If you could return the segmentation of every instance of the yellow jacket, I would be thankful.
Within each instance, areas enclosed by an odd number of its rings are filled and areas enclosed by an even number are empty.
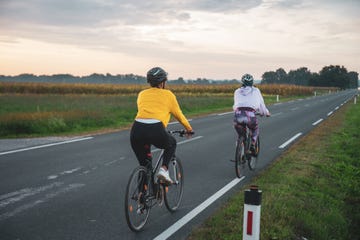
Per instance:
[[[168,124],[171,116],[171,114],[188,130],[192,130],[191,126],[186,118],[183,114],[180,108],[175,95],[169,90],[153,87],[142,91],[138,94],[137,103],[138,112],[136,116],[137,119],[156,119],[162,122],[165,128]]]

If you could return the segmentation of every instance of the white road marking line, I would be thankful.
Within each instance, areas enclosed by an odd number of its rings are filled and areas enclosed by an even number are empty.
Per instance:
[[[81,168],[82,167],[78,167],[73,169],[67,170],[66,170],[60,173],[60,175],[64,175],[73,173],[80,170]]]
[[[190,142],[196,140],[197,140],[203,137],[204,136],[196,136],[198,137],[194,137],[190,139],[178,142],[177,141],[177,145],[178,145]],[[152,150],[151,149],[151,153],[154,153],[163,150],[161,149],[156,148]]]
[[[168,123],[168,125],[180,124],[179,123],[178,121],[176,121]],[[190,122],[194,119],[188,119],[189,123]]]
[[[196,136],[198,137],[194,137],[183,141],[178,142],[177,145],[183,144],[186,143],[197,140],[203,137],[204,136]]]
[[[48,180],[52,180],[57,178],[62,175],[65,175],[73,173],[78,171],[82,169],[81,167],[78,167],[73,169],[67,170],[66,170],[56,175],[51,175],[47,177]]]
[[[216,115],[221,116],[234,113],[232,110],[231,112],[220,113]]]
[[[339,109],[339,106],[338,106],[334,109],[337,110]]]
[[[68,186],[61,189],[53,193],[45,194],[47,195],[43,198],[27,204],[21,205],[23,206],[18,207],[14,210],[10,212],[6,212],[0,215],[0,221],[14,216],[24,211],[32,208],[42,203],[44,203],[50,200],[51,199],[56,197],[61,194],[66,193],[72,190],[85,186],[85,184],[75,183],[73,184],[69,184]]]
[[[4,155],[14,153],[25,151],[37,149],[42,148],[58,145],[70,143],[75,142],[81,141],[88,140],[92,139],[94,137],[88,137],[84,138],[80,138],[66,141],[53,143],[49,144],[42,145],[26,148],[15,150],[7,151],[5,152],[1,152],[0,155]]]
[[[282,112],[278,112],[280,113],[271,114],[271,117],[274,117],[282,114]]]
[[[221,189],[202,203],[176,222],[171,226],[159,235],[158,236],[153,239],[155,240],[161,240],[166,239],[176,232],[177,231],[200,213],[228,191],[245,178],[245,176],[241,177],[243,178],[236,178],[226,185]]]
[[[322,117],[321,119],[320,119],[312,124],[314,126],[323,121]]]
[[[297,134],[287,141],[278,147],[282,149],[283,148],[284,148],[297,138],[301,135],[303,134],[301,133],[299,133]]]
[[[25,198],[42,192],[48,190],[52,188],[61,186],[64,183],[60,182],[55,182],[48,185],[42,186],[35,188],[28,188],[22,189],[18,191],[13,192],[6,194],[0,196],[1,201],[0,202],[0,208],[4,207],[10,204],[20,201]]]
[[[111,161],[103,164],[106,166],[112,165],[113,164],[117,162],[119,160],[115,160]]]
[[[333,111],[330,112],[326,115],[329,116],[334,113],[333,112]]]
[[[299,109],[299,107],[295,107],[291,109],[290,110],[294,111],[298,109]]]

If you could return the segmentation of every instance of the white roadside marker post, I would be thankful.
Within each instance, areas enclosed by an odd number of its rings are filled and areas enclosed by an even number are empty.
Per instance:
[[[244,205],[243,228],[243,240],[259,240],[260,238],[260,221],[261,203],[262,191],[258,189],[258,186],[251,186],[249,190],[245,190]]]

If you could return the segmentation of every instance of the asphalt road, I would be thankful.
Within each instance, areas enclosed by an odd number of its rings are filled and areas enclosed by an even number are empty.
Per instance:
[[[245,177],[241,179],[236,178],[233,160],[235,144],[235,132],[232,126],[232,113],[215,114],[192,119],[191,123],[196,133],[191,140],[178,139],[177,155],[182,159],[185,177],[184,195],[179,211],[170,214],[164,206],[152,208],[147,225],[141,233],[132,233],[127,226],[124,213],[124,195],[127,181],[131,171],[138,165],[129,143],[129,130],[114,133],[57,141],[35,145],[31,142],[22,145],[20,149],[14,147],[0,152],[0,240],[44,239],[49,240],[62,239],[81,240],[104,239],[183,239],[216,209],[255,175],[275,159],[290,145],[333,114],[339,108],[356,94],[357,90],[350,90],[273,105],[269,107],[273,117],[260,119],[261,153],[256,172],[245,171]],[[181,129],[179,124],[169,124],[170,129]],[[5,140],[0,143],[5,145]]]

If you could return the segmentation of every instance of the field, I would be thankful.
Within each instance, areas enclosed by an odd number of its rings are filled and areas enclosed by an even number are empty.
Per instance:
[[[99,84],[63,84],[41,83],[11,83],[1,82],[0,87],[0,138],[6,138],[54,135],[75,134],[110,129],[118,129],[129,126],[132,122],[136,114],[136,99],[138,92],[146,88],[146,85],[121,85]],[[169,84],[168,88],[176,94],[180,105],[185,115],[190,116],[222,111],[231,111],[233,103],[233,93],[238,86],[234,85],[173,85]],[[293,98],[310,96],[336,90],[286,85],[259,85],[267,105],[276,102],[276,95],[280,95],[280,100],[284,101]]]

